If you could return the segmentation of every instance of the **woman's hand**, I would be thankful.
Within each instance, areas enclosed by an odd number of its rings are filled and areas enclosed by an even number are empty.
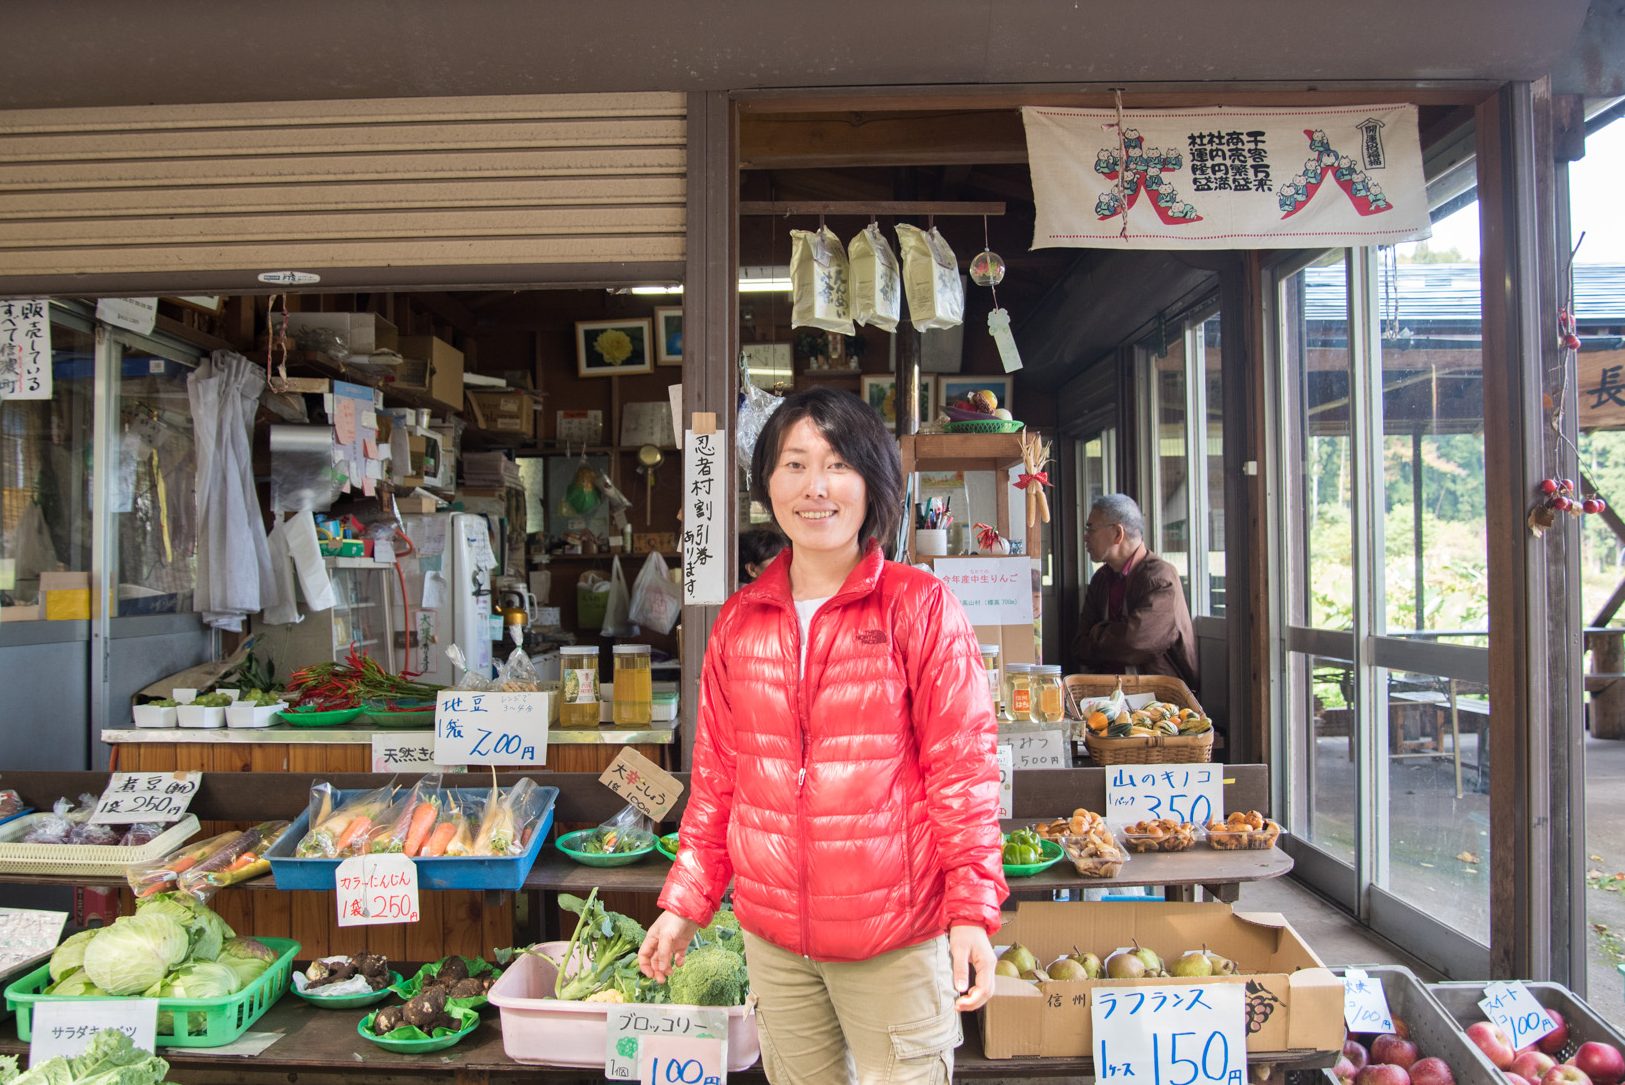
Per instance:
[[[644,975],[662,983],[667,981],[673,968],[683,962],[687,947],[701,925],[669,911],[664,911],[650,927],[638,954],[639,968]],[[992,954],[990,944],[987,949],[989,960],[989,975],[992,967]]]
[[[972,1011],[986,1003],[992,994],[996,959],[986,930],[979,925],[959,924],[950,927],[949,944],[954,990],[961,993],[954,1004],[958,1011]],[[971,983],[973,970],[975,983]]]

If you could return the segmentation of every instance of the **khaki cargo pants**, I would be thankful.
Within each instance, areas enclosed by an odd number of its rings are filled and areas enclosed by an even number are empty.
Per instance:
[[[758,1000],[757,1012],[765,1073],[772,1085],[939,1085],[951,1081],[954,1049],[963,1040],[954,1000],[947,938],[941,937],[861,962],[817,962],[798,956],[746,932],[745,943],[752,991]]]

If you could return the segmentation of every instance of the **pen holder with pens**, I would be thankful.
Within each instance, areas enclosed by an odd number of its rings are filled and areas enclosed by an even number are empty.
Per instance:
[[[918,528],[915,532],[915,548],[916,556],[923,557],[945,556],[948,552],[947,528]]]

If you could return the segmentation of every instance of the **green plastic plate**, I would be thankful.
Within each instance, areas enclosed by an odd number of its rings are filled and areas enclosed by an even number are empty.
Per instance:
[[[636,851],[610,854],[594,854],[576,850],[572,845],[586,834],[596,831],[592,829],[584,829],[568,833],[558,838],[555,843],[556,848],[574,860],[584,865],[603,868],[625,866],[639,861],[656,849],[656,845],[653,841],[649,846]]]
[[[1012,433],[1020,431],[1025,425],[1021,420],[988,419],[990,420],[951,421],[944,424],[945,433]]]
[[[656,849],[667,859],[675,862],[677,857],[677,846],[678,834],[673,833],[656,838]],[[670,847],[667,843],[668,839],[672,842]]]
[[[1059,861],[1065,855],[1061,845],[1052,840],[1042,840],[1042,849],[1044,858],[1037,863],[1029,864],[1004,864],[1003,869],[1006,877],[1026,877],[1033,876],[1046,870]]]
[[[393,994],[389,986],[403,982],[400,973],[391,972],[391,984],[378,990],[362,994],[335,996],[324,996],[317,993],[308,993],[301,991],[295,984],[290,987],[293,993],[314,1006],[329,1009],[351,1009],[374,1005]]]
[[[387,1050],[405,1054],[419,1054],[430,1053],[451,1048],[479,1026],[480,1021],[477,1014],[470,1017],[459,1032],[443,1036],[420,1039],[391,1039],[373,1034],[369,1028],[376,1015],[376,1011],[364,1017],[357,1025],[357,1031],[362,1037]]]
[[[302,712],[284,711],[277,714],[281,720],[295,727],[335,727],[349,724],[361,715],[362,709],[358,707],[324,712]]]

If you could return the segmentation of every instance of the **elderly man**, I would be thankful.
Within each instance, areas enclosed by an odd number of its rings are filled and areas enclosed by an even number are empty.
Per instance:
[[[1148,551],[1144,541],[1144,520],[1140,508],[1127,495],[1113,494],[1099,497],[1090,508],[1085,527],[1085,545],[1092,560],[1103,565],[1092,578],[1086,592],[1074,649],[1084,672],[1159,674],[1176,676],[1194,691],[1199,678],[1195,637],[1178,573],[1169,563]]]

